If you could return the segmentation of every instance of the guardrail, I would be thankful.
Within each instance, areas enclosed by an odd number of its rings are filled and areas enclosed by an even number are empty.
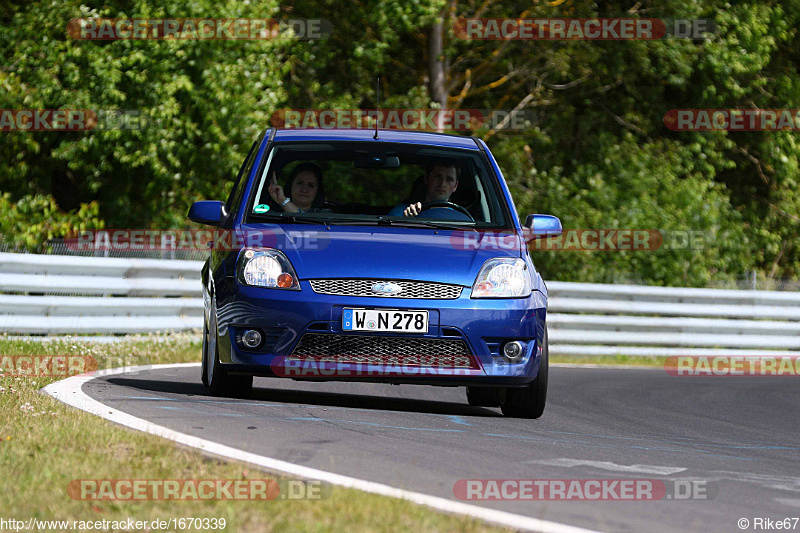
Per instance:
[[[201,297],[200,270],[203,263],[196,261],[106,258],[0,253],[0,332],[29,334],[100,333],[106,334],[137,333],[176,330],[201,329],[203,324],[203,305]]]
[[[800,355],[800,292],[786,292],[704,289],[556,282],[548,282],[549,300],[548,323],[552,353],[594,356],[619,354],[634,355]],[[201,329],[203,320],[200,280],[201,261],[101,258],[0,253],[0,332],[20,334],[112,334]]]
[[[548,323],[552,353],[581,355],[755,355],[800,354],[800,292],[730,290],[552,282],[547,285],[549,296]]]

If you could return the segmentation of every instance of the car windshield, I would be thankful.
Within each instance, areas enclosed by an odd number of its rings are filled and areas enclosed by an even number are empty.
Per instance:
[[[296,142],[274,144],[247,204],[247,222],[283,221],[357,225],[406,225],[430,227],[504,228],[509,226],[510,215],[497,180],[482,152],[430,146],[395,143],[361,142]]]

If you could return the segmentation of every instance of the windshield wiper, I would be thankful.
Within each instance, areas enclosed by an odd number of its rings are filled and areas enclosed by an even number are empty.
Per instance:
[[[470,225],[466,225],[449,223],[446,221],[420,220],[409,217],[405,217],[401,219],[395,219],[380,217],[377,220],[380,225],[384,225],[404,227],[421,227],[442,229],[465,230],[471,230],[476,231],[474,226]]]
[[[405,219],[394,219],[383,216],[379,216],[375,218],[366,219],[362,218],[333,218],[325,220],[324,224],[329,225],[373,226],[415,227],[442,229],[469,230],[476,231],[474,226],[468,226],[421,220]]]

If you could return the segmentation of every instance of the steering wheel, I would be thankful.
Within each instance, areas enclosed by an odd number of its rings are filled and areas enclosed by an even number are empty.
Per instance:
[[[475,221],[473,217],[466,208],[462,206],[452,202],[446,201],[431,201],[433,202],[422,203],[422,211],[424,211],[433,208],[440,208],[444,207],[456,210],[468,217],[470,221],[474,222]]]

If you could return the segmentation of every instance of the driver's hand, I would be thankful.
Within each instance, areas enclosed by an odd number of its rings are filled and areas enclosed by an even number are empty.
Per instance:
[[[411,204],[404,210],[403,215],[408,217],[413,216],[418,216],[422,210],[422,206],[421,202],[416,202],[418,203]]]

